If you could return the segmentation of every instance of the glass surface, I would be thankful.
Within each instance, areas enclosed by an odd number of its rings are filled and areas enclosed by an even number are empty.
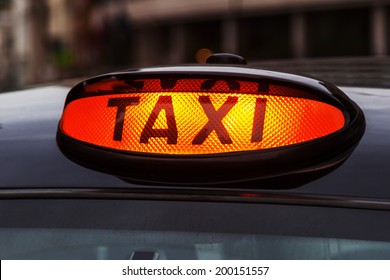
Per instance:
[[[289,236],[276,236],[249,234],[232,234],[210,233],[178,232],[146,231],[79,229],[53,229],[41,228],[37,229],[19,228],[2,228],[0,232],[0,259],[129,259],[133,251],[146,251],[157,252],[160,259],[390,259],[390,243],[386,242],[325,238],[316,238]]]
[[[0,259],[129,259],[133,252],[154,252],[162,259],[390,259],[390,229],[387,211],[378,211],[357,209],[263,204],[132,200],[85,200],[81,199],[61,200],[55,199],[35,200],[31,199],[17,200],[0,200],[0,249]]]

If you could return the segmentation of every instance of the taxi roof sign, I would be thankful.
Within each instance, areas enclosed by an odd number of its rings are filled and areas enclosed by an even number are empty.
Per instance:
[[[77,85],[69,92],[59,126],[57,139],[60,148],[69,158],[83,165],[136,182],[172,184],[201,184],[259,180],[325,169],[338,164],[347,158],[364,133],[364,117],[362,111],[337,88],[324,82],[293,75],[240,67],[212,66],[188,66],[142,69],[108,74],[93,78]]]

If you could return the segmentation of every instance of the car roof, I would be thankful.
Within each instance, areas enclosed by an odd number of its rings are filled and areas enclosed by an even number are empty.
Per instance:
[[[48,86],[0,94],[0,159],[1,171],[0,188],[104,188],[121,188],[138,187],[113,176],[97,172],[75,164],[62,155],[56,144],[56,135],[57,127],[62,111],[66,95],[70,88],[59,86]],[[390,198],[390,189],[388,185],[390,181],[390,173],[387,169],[390,156],[390,127],[388,123],[390,116],[390,89],[379,89],[343,87],[342,90],[361,107],[365,114],[367,125],[365,133],[360,143],[349,159],[338,168],[325,176],[296,188],[283,190],[286,193],[360,197],[385,199]],[[239,182],[236,188],[241,188]],[[259,184],[259,190],[264,187]]]

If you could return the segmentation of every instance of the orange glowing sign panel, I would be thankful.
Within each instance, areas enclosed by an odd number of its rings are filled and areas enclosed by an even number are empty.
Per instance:
[[[340,130],[345,124],[344,114],[336,107],[320,101],[298,97],[253,93],[217,92],[211,93],[198,91],[192,92],[181,92],[157,91],[155,92],[140,92],[111,94],[86,97],[71,101],[65,108],[60,125],[62,132],[73,138],[88,143],[108,148],[124,151],[160,154],[187,155],[210,154],[271,149],[301,143],[325,136]]]

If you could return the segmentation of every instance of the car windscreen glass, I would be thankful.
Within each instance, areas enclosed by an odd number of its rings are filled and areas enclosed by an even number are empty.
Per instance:
[[[324,207],[236,203],[217,203],[170,201],[125,200],[45,199],[17,199],[9,200],[5,199],[0,201],[0,249],[0,259],[129,259],[133,252],[157,252],[159,259],[390,259],[390,231],[387,211]]]
[[[0,232],[0,259],[129,259],[132,252],[157,252],[160,259],[390,259],[390,242],[385,242],[341,239],[333,238],[317,238],[290,236],[280,236],[245,234],[204,233],[190,232],[135,231],[125,230],[68,229],[54,229],[42,228],[36,229],[16,228],[2,228]]]

